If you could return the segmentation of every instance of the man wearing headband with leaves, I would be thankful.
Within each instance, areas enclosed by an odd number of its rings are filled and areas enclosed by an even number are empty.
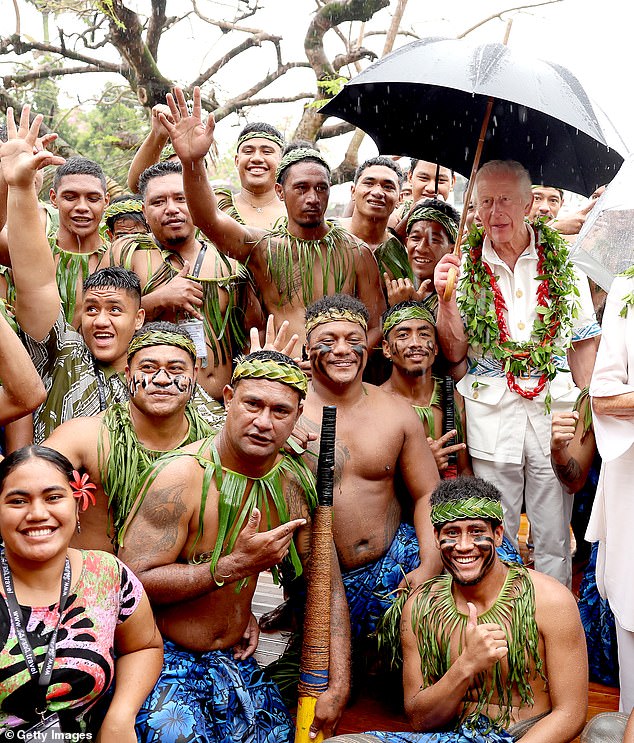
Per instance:
[[[112,200],[104,212],[104,218],[106,229],[106,234],[110,243],[125,235],[140,233],[147,233],[149,229],[143,213],[143,203],[140,199],[129,194],[125,194]]]
[[[143,583],[153,605],[165,643],[165,670],[137,718],[137,733],[142,743],[206,740],[211,741],[250,740],[265,743],[292,740],[292,724],[275,685],[266,679],[251,656],[257,644],[257,626],[250,610],[258,573],[281,563],[290,576],[299,574],[308,551],[310,512],[316,504],[315,480],[304,461],[280,451],[301,413],[307,386],[306,376],[292,359],[275,351],[253,352],[237,361],[231,384],[225,387],[226,422],[214,439],[204,440],[159,459],[144,488],[122,539],[121,559],[131,566]],[[349,635],[347,610],[334,550],[329,690],[318,699],[313,729],[331,735],[347,699],[349,680]]]
[[[501,495],[494,485],[478,478],[463,477],[442,481],[431,497],[431,514],[436,544],[446,571],[417,589],[404,606],[401,628],[404,668],[404,707],[415,733],[370,732],[366,743],[468,743],[475,741],[510,743],[520,738],[527,743],[570,743],[584,726],[587,707],[587,664],[585,639],[573,593],[551,577],[499,559],[496,550],[503,538]]]
[[[85,471],[97,488],[95,505],[84,513],[81,533],[75,537],[73,545],[80,548],[114,551],[118,546],[118,535],[127,518],[141,486],[154,462],[163,454],[208,436],[224,420],[219,405],[214,427],[203,419],[190,402],[194,394],[198,369],[195,347],[187,332],[170,323],[153,321],[135,333],[129,345],[125,376],[130,398],[128,402],[114,403],[98,416],[75,418],[57,427],[45,444],[63,453],[73,464],[76,469]]]
[[[410,274],[402,277],[394,276],[393,280],[384,274],[389,307],[407,300],[423,302],[435,317],[437,312],[438,298],[433,285],[434,269],[441,258],[451,251],[456,241],[460,218],[458,212],[450,205],[440,199],[428,199],[415,206],[408,216],[406,227],[406,252]]]
[[[254,278],[265,313],[274,315],[278,325],[284,320],[289,320],[291,332],[297,334],[301,343],[304,338],[304,309],[319,297],[337,292],[347,292],[360,298],[370,310],[369,340],[371,349],[378,344],[380,337],[379,321],[384,305],[377,266],[370,250],[340,226],[325,220],[330,188],[330,168],[319,151],[303,148],[293,149],[284,155],[276,171],[276,192],[287,208],[288,220],[269,231],[239,224],[218,209],[217,201],[205,177],[202,158],[213,142],[214,121],[211,115],[204,126],[201,118],[200,91],[195,88],[193,114],[188,114],[182,91],[176,88],[175,97],[167,95],[174,124],[162,117],[184,166],[183,175],[188,204],[194,221],[222,252],[247,265]]]
[[[457,474],[472,475],[471,466],[464,438],[465,425],[462,399],[458,392],[453,392],[453,399],[447,403],[442,379],[432,374],[432,366],[438,353],[434,315],[421,303],[409,300],[388,309],[383,318],[383,354],[392,364],[391,377],[380,387],[385,391],[408,401],[412,406],[423,423],[428,442],[436,460],[441,477],[446,477],[449,470],[455,478],[456,468],[450,467],[449,458],[452,453],[457,455]],[[455,413],[455,429],[445,432],[443,427],[448,404]],[[454,443],[457,435],[459,443]]]
[[[310,432],[319,434],[322,405],[337,405],[337,430],[333,535],[340,562],[349,605],[353,636],[360,640],[373,632],[379,619],[395,599],[397,586],[408,582],[415,586],[438,573],[441,564],[433,545],[433,535],[429,518],[429,496],[438,480],[438,470],[427,443],[423,426],[410,405],[377,387],[363,382],[362,377],[368,358],[367,311],[361,302],[347,295],[333,295],[317,301],[306,310],[307,349],[311,366],[312,381],[300,425]],[[405,491],[403,499],[413,514],[413,525],[405,523],[397,491],[397,481]],[[314,441],[309,448],[316,455],[317,447]]]

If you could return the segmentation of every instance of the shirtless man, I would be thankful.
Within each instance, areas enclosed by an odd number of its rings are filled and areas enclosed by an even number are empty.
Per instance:
[[[148,319],[159,319],[177,322],[195,319],[202,322],[205,339],[204,349],[199,348],[199,356],[203,358],[199,382],[209,395],[220,401],[223,388],[230,378],[232,353],[243,351],[246,340],[244,327],[263,327],[263,318],[249,285],[245,269],[218,252],[214,245],[198,240],[185,197],[181,163],[163,162],[152,166],[141,174],[139,188],[143,201],[143,213],[154,239],[124,238],[113,246],[113,260],[140,275],[143,291],[142,306]]]
[[[362,382],[362,374],[368,359],[367,310],[358,300],[346,295],[334,295],[317,301],[306,310],[307,348],[311,366],[312,380],[300,425],[311,432],[319,433],[322,405],[337,405],[337,443],[333,534],[340,562],[350,610],[353,635],[359,637],[373,631],[379,618],[395,598],[392,593],[405,578],[415,586],[440,572],[440,559],[433,545],[433,535],[429,518],[429,496],[438,480],[438,472],[420,421],[410,405],[377,387]],[[404,523],[395,485],[397,474],[401,477],[413,507],[413,526]],[[314,441],[309,448],[317,451]]]
[[[369,340],[372,349],[380,340],[379,320],[384,304],[377,266],[370,250],[338,225],[326,222],[325,218],[330,188],[330,170],[319,152],[302,148],[293,150],[284,156],[276,172],[276,191],[288,211],[288,223],[273,232],[239,224],[218,209],[215,196],[205,176],[202,158],[213,142],[214,121],[211,115],[203,125],[201,118],[200,91],[195,88],[193,114],[189,116],[181,89],[176,89],[174,97],[167,95],[174,124],[161,116],[183,165],[184,184],[187,202],[195,224],[227,255],[248,265],[260,294],[264,312],[275,315],[277,325],[288,319],[291,332],[304,339],[304,311],[306,306],[321,296],[343,291],[358,296],[370,309]]]
[[[129,402],[114,403],[99,415],[74,418],[57,427],[44,444],[63,453],[77,469],[86,472],[97,488],[95,492],[96,503],[81,516],[81,532],[74,537],[73,545],[77,548],[115,551],[118,545],[118,536],[146,476],[159,455],[211,435],[213,428],[189,403],[194,392],[198,370],[195,346],[185,331],[168,322],[154,322],[146,325],[134,335],[129,345],[125,377],[130,396]],[[223,421],[222,410],[218,404],[217,426]]]
[[[478,478],[461,478],[442,481],[432,496],[431,514],[436,542],[446,572],[415,591],[404,607],[401,629],[404,664],[404,696],[406,713],[415,733],[369,733],[380,741],[407,740],[413,743],[485,740],[489,743],[512,743],[524,730],[523,743],[570,743],[584,727],[587,708],[587,664],[585,640],[574,595],[551,576],[500,561],[494,548],[501,544],[503,536],[501,495],[494,485]]]
[[[292,724],[275,686],[264,679],[251,655],[257,643],[257,634],[243,649],[231,650],[251,633],[251,603],[258,573],[279,563],[290,552],[297,573],[297,551],[304,559],[308,548],[306,526],[316,495],[314,481],[303,460],[279,453],[300,415],[308,380],[292,359],[272,351],[258,351],[238,361],[230,385],[225,388],[226,423],[214,440],[199,442],[163,460],[148,481],[147,493],[127,531],[121,557],[142,580],[154,607],[166,647],[164,671],[136,721],[140,741],[224,740],[290,741]],[[318,700],[313,728],[330,735],[346,702],[349,682],[349,635],[345,601],[334,554],[333,593],[331,628],[330,688]],[[175,718],[170,709],[179,710]]]
[[[432,374],[432,366],[438,354],[434,316],[420,302],[406,301],[393,306],[384,314],[383,331],[383,355],[392,362],[391,377],[380,387],[385,391],[404,399],[412,406],[423,422],[428,443],[435,457],[440,476],[445,477],[449,470],[455,476],[456,470],[452,463],[450,470],[450,457],[457,454],[457,474],[473,475],[464,440],[465,425],[463,400],[459,393],[454,391],[455,428],[443,433],[446,405],[444,401],[443,380]],[[457,435],[458,443],[450,443]]]

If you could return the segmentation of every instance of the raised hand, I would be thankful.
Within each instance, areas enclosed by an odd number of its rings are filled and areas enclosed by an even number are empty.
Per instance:
[[[168,133],[175,151],[183,165],[203,159],[215,143],[214,138],[215,121],[213,115],[209,115],[204,125],[202,120],[200,88],[195,86],[193,96],[193,109],[191,115],[188,111],[183,91],[179,88],[174,88],[174,95],[168,93],[166,99],[170,110],[172,121],[162,112],[157,113],[161,123]]]
[[[474,604],[467,602],[469,614],[465,634],[465,648],[462,654],[469,664],[473,675],[483,672],[489,669],[498,661],[507,655],[508,649],[505,632],[500,625],[493,623],[477,624],[477,610]]]
[[[46,150],[46,145],[53,141],[57,135],[47,135],[40,140],[37,136],[44,116],[38,114],[30,125],[29,121],[30,105],[25,105],[22,110],[20,118],[19,127],[16,127],[13,108],[7,108],[7,128],[8,142],[0,144],[0,156],[3,176],[8,185],[18,188],[33,186],[34,176],[38,170],[49,165],[60,165],[65,162],[64,158],[54,155]]]
[[[429,294],[431,280],[427,279],[421,283],[420,287],[417,290],[409,278],[390,279],[389,274],[384,272],[383,276],[387,292],[387,298],[388,306],[392,307],[402,302],[411,300],[421,302]]]
[[[265,344],[261,346],[258,328],[250,328],[250,348],[249,353],[264,350],[276,351],[286,355],[292,357],[295,350],[298,339],[298,334],[292,334],[289,340],[288,335],[289,322],[287,320],[283,321],[276,333],[275,326],[275,319],[271,313],[267,319],[265,335]]]
[[[287,555],[295,531],[306,523],[305,519],[295,519],[270,530],[260,532],[261,513],[258,509],[254,508],[246,524],[241,531],[236,541],[232,552],[223,559],[234,563],[231,567],[231,577],[232,581],[255,575],[279,563]],[[223,571],[219,566],[216,572],[223,576]]]
[[[459,443],[446,446],[444,445],[458,434],[455,429],[445,434],[437,440],[427,437],[427,441],[436,461],[437,467],[440,472],[444,471],[449,466],[449,454],[461,451],[467,448],[465,443]]]

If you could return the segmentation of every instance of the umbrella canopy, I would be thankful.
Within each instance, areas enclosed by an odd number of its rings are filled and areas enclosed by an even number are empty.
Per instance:
[[[436,162],[468,176],[471,169],[488,98],[495,99],[482,155],[482,162],[493,159],[516,159],[528,169],[534,182],[555,186],[586,195],[613,178],[622,162],[627,149],[607,118],[594,107],[579,81],[566,68],[550,62],[524,57],[501,43],[473,45],[463,40],[433,37],[420,40],[400,48],[371,66],[344,86],[343,90],[321,109],[321,113],[338,117],[359,127],[373,139],[381,153],[406,155]]]
[[[571,250],[572,259],[585,273],[604,289],[608,291],[615,276],[634,264],[634,154],[628,156],[618,173],[590,212]]]

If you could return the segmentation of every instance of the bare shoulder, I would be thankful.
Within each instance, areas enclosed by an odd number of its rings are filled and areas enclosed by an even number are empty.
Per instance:
[[[364,383],[364,390],[373,408],[381,411],[381,416],[385,412],[385,418],[381,418],[382,425],[387,425],[397,427],[406,431],[414,425],[414,430],[418,432],[420,425],[420,421],[413,408],[405,399],[382,386],[380,387],[370,384]]]
[[[88,416],[71,419],[58,426],[45,441],[44,445],[66,454],[67,450],[79,453],[90,450],[96,449],[99,433],[102,427],[103,413],[95,416]]]
[[[568,588],[552,577],[534,570],[529,570],[529,575],[533,584],[535,596],[536,620],[540,630],[550,629],[554,631],[563,626],[561,622],[572,621],[580,623],[578,608],[574,595]]]

